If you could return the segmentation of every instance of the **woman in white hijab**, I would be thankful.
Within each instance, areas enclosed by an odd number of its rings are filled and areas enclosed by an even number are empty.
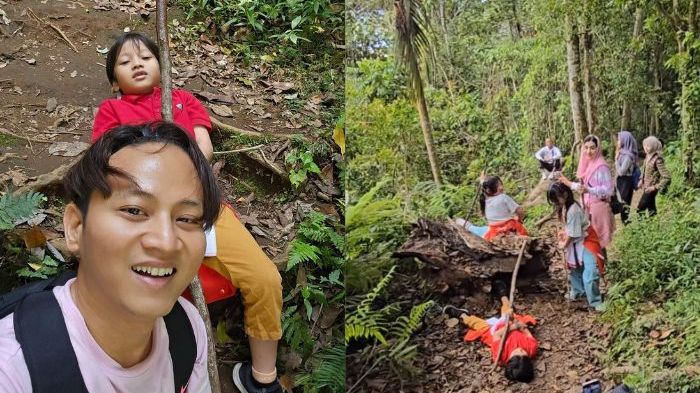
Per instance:
[[[656,196],[658,192],[668,186],[671,180],[671,175],[665,165],[661,152],[663,146],[659,139],[653,136],[650,136],[643,140],[643,148],[646,154],[640,188],[644,191],[637,208],[638,212],[648,211],[650,216],[656,214]]]

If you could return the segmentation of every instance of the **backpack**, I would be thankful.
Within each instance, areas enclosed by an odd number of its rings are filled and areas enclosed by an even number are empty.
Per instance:
[[[16,339],[20,344],[30,376],[33,393],[67,392],[88,393],[68,333],[59,304],[52,292],[54,287],[63,285],[70,279],[76,276],[76,271],[65,271],[58,276],[50,279],[32,282],[0,296],[0,319],[12,313]],[[169,338],[169,349],[172,361],[176,393],[184,392],[194,367],[197,350],[194,333],[187,314],[177,301],[171,311],[164,318]]]

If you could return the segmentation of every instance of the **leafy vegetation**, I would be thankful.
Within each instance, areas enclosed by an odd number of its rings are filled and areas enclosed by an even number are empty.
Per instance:
[[[609,308],[603,319],[612,325],[612,344],[605,359],[609,365],[624,365],[632,370],[625,378],[625,382],[641,393],[690,392],[700,389],[700,376],[697,372],[700,349],[700,322],[694,316],[700,315],[700,285],[697,279],[700,273],[700,194],[697,189],[686,189],[686,194],[663,203],[659,216],[638,218],[616,234],[609,273],[611,282],[615,283],[608,292]],[[682,166],[681,158],[677,155],[670,161],[672,166]]]
[[[284,339],[291,349],[301,355],[306,361],[305,370],[298,379],[297,384],[303,386],[305,392],[344,391],[345,363],[339,353],[344,353],[344,344],[337,329],[333,328],[330,340],[323,349],[315,346],[319,339],[319,333],[313,330],[318,323],[324,308],[342,309],[345,293],[343,276],[345,240],[342,234],[342,226],[337,220],[316,211],[310,211],[300,225],[295,238],[290,244],[285,277],[285,290],[287,294],[284,299],[286,306],[282,318]]]
[[[12,192],[6,192],[0,199],[0,230],[8,230],[14,228],[17,221],[25,220],[29,218],[37,212],[42,201],[46,199],[41,193],[31,192],[14,196]]]

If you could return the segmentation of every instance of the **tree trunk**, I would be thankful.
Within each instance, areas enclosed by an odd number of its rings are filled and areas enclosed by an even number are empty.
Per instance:
[[[583,132],[586,128],[586,121],[582,103],[581,88],[581,84],[579,74],[580,70],[579,49],[579,44],[576,25],[570,16],[566,15],[567,35],[567,43],[566,41],[567,53],[568,83],[574,129],[574,146],[581,143],[583,136]]]
[[[597,134],[597,122],[594,85],[593,86],[592,65],[592,37],[585,26],[581,38],[581,44],[583,56],[583,71],[584,93],[586,108],[587,129],[589,134]]]
[[[419,72],[416,72],[415,79],[413,83],[415,91],[415,102],[419,116],[420,124],[423,134],[432,174],[436,185],[441,186],[442,184],[442,180],[438,160],[435,154],[431,125],[424,95],[422,79]],[[418,70],[417,60],[413,58],[408,61],[414,62],[415,69]]]
[[[511,3],[512,15],[512,19],[510,23],[511,27],[511,35],[514,41],[516,41],[522,38],[522,27],[518,17],[517,8],[517,0],[512,0]]]
[[[629,96],[630,93],[628,92],[623,103],[621,123],[621,130],[629,130],[631,125],[631,108]],[[635,11],[635,21],[633,30],[632,41],[633,45],[638,41],[641,34],[642,29],[643,15],[641,7],[637,7]],[[638,58],[636,49],[632,49],[630,57],[631,64],[634,64]]]

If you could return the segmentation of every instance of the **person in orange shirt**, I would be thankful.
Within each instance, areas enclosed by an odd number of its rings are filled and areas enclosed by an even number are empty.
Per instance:
[[[490,347],[492,362],[497,358],[501,339],[506,327],[508,331],[499,362],[500,366],[505,366],[505,375],[507,379],[522,382],[531,382],[534,378],[534,372],[532,360],[537,354],[538,343],[527,327],[535,325],[536,321],[532,316],[515,314],[507,297],[502,297],[501,315],[487,320],[472,315],[460,314],[460,321],[469,328],[464,338],[465,341],[475,341],[479,339]],[[505,326],[506,318],[509,314],[511,317],[508,327]]]

